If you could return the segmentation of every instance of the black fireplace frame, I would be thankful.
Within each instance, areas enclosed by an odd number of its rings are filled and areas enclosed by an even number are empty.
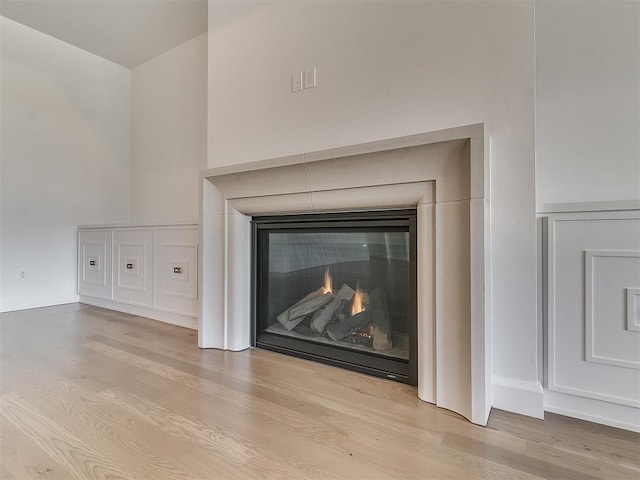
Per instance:
[[[417,351],[417,220],[415,208],[405,210],[395,210],[271,216],[254,216],[252,220],[252,242],[251,315],[252,319],[251,342],[254,347],[278,352],[412,385],[417,385],[418,372]],[[409,273],[407,298],[408,304],[407,322],[409,333],[409,356],[407,360],[388,357],[378,353],[350,349],[337,345],[323,344],[300,338],[295,338],[262,331],[259,325],[267,323],[256,307],[261,302],[266,290],[267,280],[260,275],[266,271],[268,253],[266,245],[266,233],[276,231],[284,233],[303,230],[307,232],[326,232],[328,228],[343,232],[354,231],[361,231],[364,227],[369,231],[389,231],[392,227],[409,233]]]

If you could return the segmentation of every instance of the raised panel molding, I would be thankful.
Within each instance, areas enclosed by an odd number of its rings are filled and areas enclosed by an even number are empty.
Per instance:
[[[640,369],[640,336],[630,333],[629,325],[635,323],[635,300],[633,295],[633,319],[629,322],[628,299],[625,305],[620,302],[630,290],[624,286],[629,282],[633,282],[640,287],[640,251],[585,250],[585,356],[587,361],[630,368]],[[599,354],[597,346],[599,339],[595,325],[605,312],[596,312],[599,306],[595,304],[604,303],[607,316],[606,321],[617,324],[618,328],[615,333],[615,337],[608,340],[615,346],[609,355]],[[619,262],[633,263],[626,276],[620,267],[611,269],[615,275],[610,275],[603,279],[597,278],[596,263],[599,258],[601,263],[609,259],[614,259]],[[594,284],[598,282],[606,285],[607,291],[598,293]],[[635,355],[636,359],[622,357],[625,352],[631,355]],[[632,278],[635,271],[637,278]]]
[[[571,413],[571,404],[575,405],[575,417],[591,416],[611,425],[625,424],[624,418],[639,418],[640,398],[640,337],[636,328],[640,328],[638,305],[640,296],[640,210],[624,211],[571,212],[552,214],[544,218],[543,279],[546,340],[545,345],[545,407],[560,404],[564,414]]]
[[[631,331],[640,332],[640,288],[625,288],[626,298],[626,307],[627,330]]]
[[[108,299],[112,299],[112,267],[111,263],[112,253],[112,233],[108,231],[80,231],[78,234],[78,256],[77,254],[78,284],[77,286],[79,295],[91,295],[97,298]]]
[[[124,303],[116,301],[103,299],[95,297],[80,295],[80,302],[86,304],[122,312],[163,322],[169,324],[184,327],[193,330],[197,330],[198,326],[198,322],[197,318],[180,314],[163,311],[158,309]]]
[[[105,286],[107,285],[106,272],[104,265],[104,259],[106,255],[106,251],[107,245],[105,241],[100,243],[85,243],[83,246],[83,281],[87,283],[92,283],[98,285]],[[97,273],[99,275],[93,275],[93,272]]]
[[[147,266],[144,260],[147,256],[147,245],[143,243],[120,243],[117,245],[118,251],[118,279],[117,284],[119,288],[141,291],[147,291]],[[141,250],[140,255],[135,255],[135,250]]]
[[[180,244],[166,243],[160,245],[160,253],[159,251],[160,262],[165,271],[162,277],[163,281],[161,287],[162,294],[175,297],[193,300],[197,300],[197,287],[196,274],[198,253],[197,244]],[[176,273],[176,268],[181,270]]]
[[[136,229],[114,229],[114,299],[120,302],[132,305],[148,307],[153,307],[153,229],[145,228]]]
[[[198,229],[173,229],[167,228],[156,231],[154,246],[156,252],[155,257],[155,276],[156,292],[154,308],[162,311],[197,317],[199,305],[198,300],[198,271],[199,233]]]

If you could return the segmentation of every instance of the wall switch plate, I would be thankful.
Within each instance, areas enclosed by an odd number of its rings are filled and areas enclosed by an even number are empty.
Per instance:
[[[306,69],[304,73],[304,87],[305,89],[312,88],[316,86],[316,69],[317,68],[313,67],[312,68]]]
[[[299,72],[292,75],[292,92],[297,92],[301,90],[302,90],[303,80],[303,72]]]

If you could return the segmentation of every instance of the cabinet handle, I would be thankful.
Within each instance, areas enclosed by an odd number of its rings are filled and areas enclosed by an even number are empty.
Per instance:
[[[173,273],[179,274],[183,272],[182,271],[181,267],[173,267]]]
[[[90,260],[89,263],[90,266],[94,266],[96,265],[96,261],[94,260]]]
[[[126,269],[132,270],[133,268],[133,264],[131,263],[127,263],[126,265]]]

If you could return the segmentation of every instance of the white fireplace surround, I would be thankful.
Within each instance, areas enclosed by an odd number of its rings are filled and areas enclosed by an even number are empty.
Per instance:
[[[457,412],[477,424],[485,425],[491,408],[490,318],[488,145],[482,124],[474,125],[345,147],[207,170],[202,175],[200,285],[202,298],[198,335],[199,347],[238,351],[251,347],[251,219],[253,215],[393,209],[410,207],[417,209],[418,369],[418,395],[420,399]]]

